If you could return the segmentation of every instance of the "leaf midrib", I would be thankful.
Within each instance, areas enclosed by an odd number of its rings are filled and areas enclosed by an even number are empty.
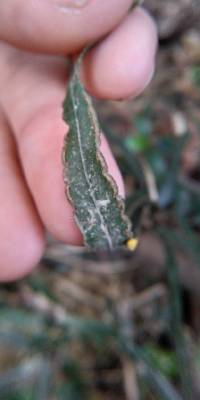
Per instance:
[[[80,151],[81,161],[86,182],[89,188],[89,194],[91,197],[94,204],[95,209],[100,219],[101,223],[101,228],[105,234],[107,240],[110,248],[112,249],[113,248],[112,237],[111,237],[105,222],[104,219],[103,215],[101,213],[92,189],[90,183],[87,172],[87,168],[86,168],[82,147],[82,143],[80,129],[79,120],[77,114],[78,105],[75,100],[75,96],[73,86],[73,82],[70,89],[71,91],[73,107],[75,118],[75,122],[77,129],[76,129],[79,147]]]

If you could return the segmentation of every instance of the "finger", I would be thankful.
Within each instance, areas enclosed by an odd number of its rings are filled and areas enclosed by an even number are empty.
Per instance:
[[[54,105],[48,105],[40,110],[29,123],[23,132],[17,133],[17,141],[25,175],[30,189],[38,209],[41,218],[44,224],[50,233],[59,240],[63,241],[70,244],[82,244],[82,237],[74,221],[72,208],[68,201],[64,192],[63,173],[63,168],[61,158],[64,137],[68,128],[61,119],[61,112],[60,105]],[[109,167],[109,171],[113,176],[120,188],[121,194],[123,191],[123,186],[121,176],[105,140],[102,143],[102,151]]]
[[[25,182],[16,157],[15,146],[8,127],[1,114],[0,119],[0,147],[1,151],[0,176],[0,228],[0,281],[7,281],[19,278],[23,276],[31,270],[38,262],[42,254],[44,246],[44,237],[42,225],[36,212],[30,195],[26,187]]]
[[[67,127],[62,120],[62,110],[61,105],[65,94],[66,78],[66,64],[64,59],[50,56],[30,55],[22,51],[17,52],[4,45],[2,51],[6,51],[6,59],[12,59],[11,71],[8,75],[11,78],[7,81],[5,78],[1,86],[2,99],[15,135],[22,166],[26,180],[33,197],[42,221],[47,229],[51,233],[58,239],[73,244],[80,244],[82,240],[81,235],[74,221],[72,209],[65,196],[62,172],[61,155],[64,137],[67,131]],[[17,68],[12,69],[17,64]],[[10,84],[11,94],[9,89]]]
[[[60,54],[64,54],[77,51],[87,44],[95,41],[109,32],[121,21],[126,14],[133,0],[111,0],[107,1],[97,0],[37,0],[33,1],[21,0],[7,0],[5,1],[0,1],[0,38],[14,45],[27,50]]]
[[[82,71],[82,77],[88,90],[94,95],[101,98],[118,99],[133,97],[141,93],[151,80],[155,66],[155,56],[157,44],[157,34],[155,24],[150,16],[141,8],[137,8],[129,14],[119,26],[89,52],[86,56]]]
[[[137,95],[142,91],[149,81],[153,73],[155,60],[155,54],[157,43],[157,38],[155,26],[152,20],[146,12],[141,9],[137,9],[126,18],[116,31],[112,33],[100,43],[85,57],[85,61],[82,70],[82,78],[88,90],[96,97],[114,99],[121,99]],[[45,104],[46,99],[50,99],[58,96],[61,103],[67,78],[67,66],[64,58],[38,55],[32,55],[22,51],[16,50],[11,47],[1,43],[0,50],[3,55],[0,60],[0,80],[1,94],[8,110],[12,109],[12,116],[13,120],[19,120],[19,125],[24,124],[31,116],[32,110]],[[37,91],[42,84],[43,90]],[[31,99],[29,94],[31,91]],[[15,94],[17,94],[17,102]],[[124,47],[124,40],[126,44]]]

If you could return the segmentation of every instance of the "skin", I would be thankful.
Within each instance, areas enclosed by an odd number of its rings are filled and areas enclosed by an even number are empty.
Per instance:
[[[10,281],[23,277],[35,267],[43,253],[45,244],[45,232],[49,231],[55,238],[69,244],[80,244],[82,239],[79,231],[74,222],[71,206],[66,200],[63,186],[61,152],[67,128],[62,119],[62,110],[61,105],[64,97],[68,75],[65,55],[76,54],[86,45],[92,42],[97,42],[96,46],[88,53],[82,66],[81,77],[88,91],[96,97],[115,100],[134,97],[142,92],[153,76],[157,39],[155,25],[151,18],[141,7],[127,14],[133,0],[91,0],[81,8],[66,7],[69,0],[8,0],[0,2],[0,205],[0,281]],[[118,184],[120,194],[124,193],[122,178],[105,138],[102,136],[101,149],[107,162],[109,170]]]

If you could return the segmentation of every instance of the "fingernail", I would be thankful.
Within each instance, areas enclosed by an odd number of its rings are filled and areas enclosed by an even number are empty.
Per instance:
[[[152,66],[149,72],[149,75],[147,75],[146,79],[143,84],[143,87],[141,88],[141,92],[146,89],[152,80],[153,77],[155,72],[155,62],[153,62]]]
[[[155,65],[153,62],[152,68],[151,68],[149,73],[146,78],[147,79],[143,81],[143,83],[139,89],[134,92],[134,93],[129,96],[126,97],[126,100],[131,100],[135,98],[141,94],[146,88],[150,83],[154,75],[155,69]]]
[[[51,0],[51,2],[58,6],[62,8],[66,8],[79,9],[86,6],[91,0]]]

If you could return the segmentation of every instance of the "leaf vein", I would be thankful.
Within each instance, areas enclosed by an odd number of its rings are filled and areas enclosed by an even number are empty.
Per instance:
[[[91,197],[94,204],[95,209],[100,219],[101,223],[101,228],[105,235],[108,242],[110,248],[112,249],[113,247],[112,239],[109,232],[104,220],[103,216],[100,211],[100,209],[99,200],[96,199],[92,188],[89,179],[86,166],[82,147],[82,143],[78,115],[77,116],[78,105],[75,100],[75,96],[72,84],[71,89],[73,106],[75,118],[75,121],[77,129],[77,136],[79,147],[81,159],[82,167],[83,165],[83,170],[85,177],[86,182],[89,188],[89,193]],[[94,212],[94,216],[95,218],[95,214]],[[91,212],[93,212],[92,209]]]

